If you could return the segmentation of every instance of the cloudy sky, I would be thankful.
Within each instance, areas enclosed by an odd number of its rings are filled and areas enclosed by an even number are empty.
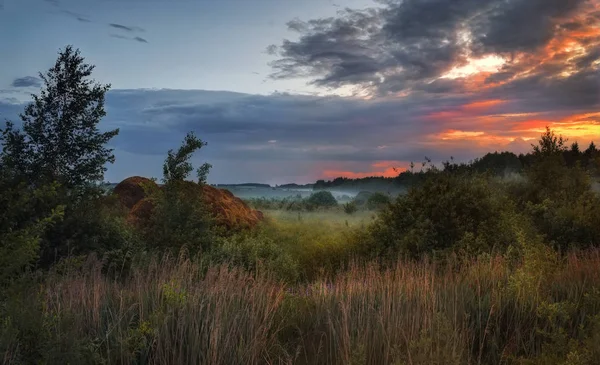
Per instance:
[[[80,49],[87,62],[96,65],[95,80],[113,85],[107,97],[107,116],[101,123],[102,129],[120,128],[120,134],[111,142],[117,161],[107,169],[106,180],[117,181],[130,175],[159,176],[167,149],[176,148],[187,131],[193,131],[209,144],[193,160],[198,164],[207,161],[213,164],[209,183],[264,182],[274,184],[288,182],[310,182],[320,178],[396,175],[394,168],[406,168],[411,161],[456,159],[463,162],[493,150],[526,151],[547,125],[574,141],[586,144],[600,137],[600,0],[95,0],[0,0],[0,120],[15,120],[32,93],[40,91],[38,73],[51,67],[59,49],[71,44]]]

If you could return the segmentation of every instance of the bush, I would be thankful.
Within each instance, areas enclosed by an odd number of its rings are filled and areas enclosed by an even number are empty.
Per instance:
[[[380,192],[376,192],[374,193],[368,197],[366,205],[369,210],[376,210],[384,208],[387,205],[391,202],[391,200],[389,196],[383,193]]]
[[[373,195],[373,193],[368,191],[360,191],[355,197],[353,201],[359,206],[364,206],[366,205],[369,198],[369,197]]]
[[[355,213],[358,209],[356,203],[354,202],[349,202],[345,204],[344,203],[343,208],[345,213],[350,215]]]
[[[298,281],[299,273],[298,263],[283,246],[272,238],[264,234],[257,234],[241,233],[230,237],[221,238],[212,251],[208,256],[208,260],[213,264],[220,263],[225,263],[235,267],[241,267],[250,272],[267,271],[273,274],[279,279],[292,283]]]
[[[338,205],[337,201],[331,192],[327,191],[321,191],[311,194],[311,196],[307,198],[307,204],[314,208],[322,208],[333,207]]]
[[[54,184],[32,188],[9,177],[6,170],[0,170],[0,215],[0,288],[15,277],[20,275],[25,270],[33,266],[39,259],[43,237],[49,228],[61,221],[64,215],[64,206],[57,205],[56,200],[58,185]]]
[[[484,175],[460,174],[444,172],[431,173],[421,186],[412,189],[382,211],[370,229],[371,243],[376,255],[390,255],[401,254],[416,258],[424,254],[444,255],[450,252],[460,252],[472,255],[484,252],[503,251],[512,245],[518,245],[520,235],[531,233],[527,219],[518,214],[513,203],[502,188]]]
[[[193,182],[176,180],[166,183],[161,189],[157,189],[147,198],[148,208],[152,211],[147,214],[144,224],[140,226],[139,230],[148,249],[161,251],[166,250],[176,254],[185,247],[192,255],[210,251],[216,238],[214,226],[208,209],[203,199],[201,186]]]

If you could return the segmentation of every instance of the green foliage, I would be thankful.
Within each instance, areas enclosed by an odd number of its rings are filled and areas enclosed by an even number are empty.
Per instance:
[[[539,231],[546,236],[548,241],[556,247],[564,251],[571,247],[585,247],[600,244],[600,231],[596,222],[600,222],[600,211],[597,207],[600,202],[598,195],[591,190],[590,172],[577,163],[569,165],[565,159],[565,152],[568,152],[564,139],[547,129],[533,149],[532,158],[533,162],[525,170],[526,181],[519,195],[515,199],[523,210],[529,214]],[[575,154],[578,147],[572,147],[570,151]]]
[[[189,132],[184,139],[182,144],[176,153],[171,150],[168,151],[167,157],[163,165],[163,182],[166,183],[176,180],[185,180],[193,169],[192,165],[189,161],[195,151],[197,151],[208,144],[195,136],[193,132]],[[198,168],[197,172],[197,176],[200,183],[204,183],[211,166],[210,164],[206,163]]]
[[[24,183],[17,184],[5,176],[0,176],[0,204],[3,208],[0,212],[0,287],[6,285],[10,280],[35,264],[40,254],[40,244],[41,238],[48,229],[62,219],[64,212],[64,206],[57,206],[49,210],[43,209],[38,211],[38,207],[44,207],[55,200],[57,192],[57,185],[42,186],[37,188],[29,187]]]
[[[367,200],[366,205],[369,210],[376,210],[381,209],[390,204],[391,200],[389,196],[383,193],[379,192],[375,192],[369,196]]]
[[[250,272],[266,271],[274,274],[278,278],[287,282],[292,283],[296,282],[299,278],[299,265],[297,261],[286,247],[263,232],[258,234],[241,233],[230,237],[221,238],[219,243],[208,256],[213,263],[226,263],[232,265],[232,267],[241,267]]]
[[[206,145],[191,132],[186,135],[181,146],[176,153],[169,150],[163,166],[163,178],[164,184],[161,188],[147,191],[149,198],[145,209],[151,212],[145,220],[139,230],[149,250],[168,250],[176,253],[183,249],[187,250],[192,254],[210,251],[216,238],[212,220],[208,209],[202,197],[203,192],[201,185],[206,179],[210,166],[204,163],[198,170],[199,184],[184,180],[193,169],[189,160],[194,152]]]
[[[472,174],[456,174],[445,172],[434,173],[420,186],[410,190],[406,195],[400,197],[383,211],[370,229],[372,238],[371,242],[377,254],[393,255],[398,254],[418,257],[424,254],[446,254],[450,252],[462,252],[472,254],[497,250],[503,251],[510,246],[518,244],[518,233],[527,227],[523,227],[527,220],[516,212],[515,205],[500,187],[484,175]]]
[[[354,201],[343,204],[343,208],[345,213],[351,215],[355,213],[358,209],[357,205]]]
[[[97,125],[105,114],[104,106],[105,94],[111,85],[94,84],[89,78],[95,66],[85,64],[78,50],[74,50],[71,46],[67,46],[60,54],[55,64],[45,75],[39,74],[45,84],[39,95],[33,95],[33,102],[28,105],[21,117],[23,124],[23,131],[14,129],[14,125],[10,121],[2,132],[2,165],[12,169],[18,174],[33,182],[49,182],[58,181],[67,188],[81,187],[89,182],[102,180],[105,169],[105,164],[114,162],[112,150],[105,147],[106,143],[118,134],[118,129],[102,133],[98,129]]]
[[[316,208],[329,207],[337,206],[337,201],[331,192],[327,191],[321,191],[311,194],[311,196],[307,198],[307,204],[312,207]]]
[[[10,121],[2,131],[0,161],[5,188],[11,191],[21,191],[30,200],[29,194],[38,195],[21,211],[23,215],[42,222],[48,217],[55,217],[58,211],[65,218],[60,220],[53,219],[54,224],[48,226],[43,230],[38,229],[34,236],[40,238],[40,264],[46,266],[63,256],[73,253],[103,252],[120,244],[108,222],[119,219],[102,212],[100,200],[102,192],[95,184],[103,179],[106,164],[114,161],[112,150],[105,147],[109,140],[118,134],[118,129],[106,132],[99,132],[98,123],[106,114],[104,108],[105,94],[110,86],[97,84],[89,78],[95,66],[84,63],[79,51],[68,46],[60,52],[54,66],[44,75],[39,74],[45,84],[38,95],[33,95],[33,102],[29,104],[21,115],[23,127],[18,131]],[[21,246],[30,248],[32,244],[28,233],[18,239],[30,242]],[[49,188],[53,193],[39,199],[39,192],[47,192]],[[17,200],[7,204],[17,204],[19,197],[12,196]]]
[[[496,152],[492,153],[488,153],[482,157],[474,160],[471,165],[474,170],[480,172],[489,172],[497,176],[506,175],[512,173],[520,173],[523,167],[521,162],[515,154],[511,152]]]
[[[202,198],[202,191],[199,185],[192,182],[175,180],[169,182],[152,194],[148,199],[152,213],[139,229],[143,241],[148,249],[154,251],[162,251],[166,250],[176,253],[185,248],[192,254],[209,251],[215,242],[215,232],[209,211]]]

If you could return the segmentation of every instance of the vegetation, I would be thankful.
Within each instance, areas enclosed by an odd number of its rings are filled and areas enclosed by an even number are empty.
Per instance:
[[[337,201],[331,192],[327,191],[321,191],[314,193],[309,197],[308,197],[306,202],[309,207],[315,208],[326,207],[330,207],[337,206]]]
[[[338,207],[338,202],[331,192],[327,191],[318,191],[313,193],[308,197],[303,199],[300,195],[286,198],[274,198],[268,199],[264,197],[251,199],[248,199],[248,203],[256,209],[264,209],[268,210],[273,209],[279,209],[293,211],[303,211],[326,210],[334,209]]]
[[[162,187],[148,184],[148,195],[132,207],[153,212],[144,221],[135,223],[119,199],[99,188],[105,164],[115,160],[106,144],[118,131],[100,132],[97,126],[104,114],[103,99],[108,86],[97,85],[87,79],[93,70],[73,48],[67,47],[44,78],[45,86],[24,111],[22,131],[9,122],[2,131],[0,163],[0,235],[0,361],[5,364],[507,364],[600,364],[600,199],[591,184],[597,177],[599,155],[593,144],[582,152],[548,128],[529,154],[519,156],[509,153],[492,153],[469,163],[456,164],[452,159],[437,167],[425,162],[420,170],[404,172],[389,182],[406,184],[406,192],[393,199],[382,193],[359,194],[353,201],[340,206],[329,191],[320,189],[309,197],[278,200],[257,199],[251,203],[265,210],[267,219],[255,229],[232,232],[217,228],[202,199],[209,164],[197,168],[197,182],[186,181],[194,169],[189,160],[206,143],[189,133],[177,151],[167,151]]]
[[[344,212],[348,214],[352,214],[356,213],[358,209],[357,204],[353,201],[351,202],[349,202],[343,205]]]

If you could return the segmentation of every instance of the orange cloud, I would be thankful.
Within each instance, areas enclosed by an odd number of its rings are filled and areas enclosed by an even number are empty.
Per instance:
[[[486,100],[469,103],[462,106],[462,109],[469,111],[476,111],[485,110],[495,106],[498,105],[502,104],[506,102],[505,100],[497,99],[493,99],[489,100]]]
[[[452,109],[432,113],[428,114],[425,118],[429,119],[440,120],[449,120],[459,118],[466,118],[464,117],[472,118],[477,116],[477,114],[489,109],[495,106],[506,103],[506,100],[496,99],[491,99],[487,100],[482,100],[473,102],[452,108]]]
[[[452,130],[448,130],[443,132],[438,135],[438,138],[442,140],[452,140],[471,139],[477,137],[485,136],[485,132],[479,131],[468,131]]]
[[[408,170],[408,163],[400,161],[377,161],[370,166],[374,168],[374,171],[364,172],[358,172],[333,169],[326,169],[321,174],[323,178],[330,179],[340,177],[353,178],[351,179],[370,177],[376,176],[377,177],[385,177],[389,178],[398,176],[402,172]]]
[[[451,143],[455,146],[459,146],[465,144],[472,144],[485,147],[506,148],[516,140],[536,140],[545,130],[546,126],[550,127],[554,132],[574,141],[578,141],[586,143],[600,137],[600,112],[591,112],[587,113],[575,114],[565,117],[553,119],[526,119],[510,123],[502,123],[504,119],[500,117],[498,126],[493,126],[489,129],[481,129],[482,125],[478,124],[479,128],[471,131],[467,130],[449,129],[437,134],[430,136],[431,140],[439,142]],[[505,126],[505,129],[498,129],[499,126]]]

